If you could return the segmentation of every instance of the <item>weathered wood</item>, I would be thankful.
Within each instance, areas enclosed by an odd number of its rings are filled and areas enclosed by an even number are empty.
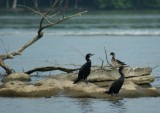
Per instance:
[[[12,73],[12,69],[10,69],[7,65],[6,66],[4,62],[0,57],[0,66],[5,70],[8,75]]]
[[[0,58],[2,58],[2,60],[10,59],[15,58],[13,57],[17,55],[21,55],[21,53],[27,48],[33,44],[37,41],[42,37],[43,37],[43,34],[39,35],[38,35],[26,43],[21,47],[17,50],[13,52],[8,53],[6,54],[0,55]]]
[[[42,17],[40,22],[39,24],[39,28],[37,32],[37,36],[36,36],[32,39],[26,43],[21,47],[17,50],[12,52],[6,52],[6,54],[4,54],[0,55],[0,66],[8,73],[6,74],[10,74],[12,73],[12,69],[10,69],[6,64],[5,66],[4,60],[9,59],[11,59],[18,55],[21,55],[24,50],[30,46],[43,37],[43,30],[46,28],[48,28],[58,24],[69,19],[73,17],[78,16],[82,14],[87,12],[88,11],[79,12],[79,13],[68,16],[64,16],[64,13],[62,18],[60,18],[58,14],[59,14],[60,11],[58,11],[62,9],[60,8],[58,8],[58,9],[54,15],[55,15],[57,16],[53,19],[48,19],[53,15],[49,15],[49,14],[51,10],[51,8],[48,12],[44,13],[41,13],[38,9],[37,7],[37,10],[35,10],[29,7],[25,6],[17,5],[19,6],[27,8],[31,11],[41,16]],[[29,73],[33,73],[31,72],[38,70],[36,71],[41,71],[56,70],[60,70],[64,71],[68,73],[68,72],[72,72],[72,69],[67,70],[67,69],[59,67],[49,67],[43,68],[44,67],[34,70],[27,72]],[[56,2],[54,3],[52,8],[55,8],[59,1],[61,4],[61,1],[60,0],[56,0],[58,1],[54,1]],[[15,4],[16,2],[16,0],[15,0]]]
[[[69,73],[70,73],[74,71],[79,70],[79,68],[73,69],[72,69],[61,67],[48,66],[46,67],[40,67],[24,72],[27,74],[31,74],[35,72],[43,72],[57,70],[63,71]]]

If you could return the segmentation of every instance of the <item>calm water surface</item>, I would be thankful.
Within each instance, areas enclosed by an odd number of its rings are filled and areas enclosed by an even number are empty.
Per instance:
[[[78,51],[85,55],[87,52],[95,53],[95,55],[92,59],[93,65],[101,65],[101,61],[99,58],[105,59],[104,50],[105,46],[109,54],[112,51],[114,51],[119,59],[131,66],[136,67],[140,66],[144,67],[148,66],[153,67],[160,64],[160,29],[160,13],[154,12],[131,12],[127,13],[121,12],[117,13],[113,12],[102,12],[101,14],[97,14],[93,15],[89,14],[85,14],[84,16],[74,18],[64,23],[49,29],[44,30],[45,33],[43,38],[38,41],[33,45],[25,50],[21,56],[18,56],[11,60],[7,60],[6,63],[16,71],[26,71],[35,67],[42,66],[55,65],[74,64],[78,64],[82,65],[85,61],[82,55]],[[110,112],[119,113],[158,113],[160,109],[159,105],[160,101],[160,97],[154,98],[125,98],[121,100],[94,99],[86,98],[69,98],[62,95],[57,97],[47,98],[0,98],[0,107],[1,113],[62,113],[112,113]],[[26,15],[4,15],[0,14],[0,54],[10,51],[13,51],[17,49],[26,42],[32,39],[36,35],[39,18],[34,16]],[[160,87],[160,68],[156,68],[152,72],[156,79],[152,84],[153,86]],[[35,77],[31,79],[36,80],[48,75],[48,73],[40,73],[41,76],[37,78]],[[60,72],[52,72],[53,76]],[[4,73],[2,69],[0,69],[0,73]],[[108,56],[109,60],[112,57]]]

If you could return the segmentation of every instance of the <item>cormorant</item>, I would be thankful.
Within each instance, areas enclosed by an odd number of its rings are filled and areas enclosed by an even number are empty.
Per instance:
[[[112,63],[115,67],[120,67],[126,65],[125,63],[121,61],[116,59],[115,57],[115,53],[113,52],[110,53],[110,54],[112,57],[111,61]]]
[[[119,69],[119,74],[120,72],[121,77],[112,83],[108,92],[107,90],[106,93],[108,93],[110,95],[111,94],[112,95],[116,94],[116,96],[119,92],[124,82],[124,75],[122,71],[123,71],[124,67],[122,65]]]
[[[90,72],[91,68],[90,70],[91,66],[91,60],[89,58],[95,54],[88,53],[88,55],[87,53],[85,58],[87,62],[81,67],[78,74],[78,78],[75,80],[73,84],[74,84],[80,81],[81,80],[85,80],[83,81],[88,82],[87,79],[88,75],[89,77]]]

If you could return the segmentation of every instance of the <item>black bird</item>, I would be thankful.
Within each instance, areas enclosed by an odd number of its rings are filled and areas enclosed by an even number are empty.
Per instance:
[[[91,60],[89,58],[95,54],[88,53],[88,55],[87,53],[85,58],[87,62],[81,67],[78,74],[78,78],[75,80],[73,84],[74,84],[80,81],[81,80],[85,80],[83,81],[88,82],[87,79],[88,75],[89,77],[90,72],[91,68],[90,70],[91,66]]]
[[[111,61],[114,66],[119,68],[120,67],[126,65],[125,63],[121,61],[116,59],[115,57],[115,53],[113,52],[110,53],[110,54],[112,57]]]
[[[124,82],[124,75],[122,71],[123,71],[124,67],[122,65],[119,69],[119,74],[120,72],[121,77],[112,83],[108,92],[107,90],[106,93],[108,93],[110,95],[115,95],[113,94],[117,95],[119,92]]]

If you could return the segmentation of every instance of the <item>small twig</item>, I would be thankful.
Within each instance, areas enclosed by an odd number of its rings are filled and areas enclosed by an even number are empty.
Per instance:
[[[160,67],[160,65],[158,65],[154,67],[153,66],[152,70],[158,67]]]
[[[34,5],[38,12],[39,11],[40,12],[37,5],[36,6],[36,2],[37,1],[33,0]]]
[[[81,56],[85,57],[85,55],[83,55],[83,54],[79,49],[75,48],[71,48],[72,50],[77,52],[81,54]]]
[[[107,63],[110,67],[112,65],[110,64],[108,59],[107,52],[106,48],[104,47],[105,54]]]
[[[18,6],[26,8],[31,11],[43,17],[48,23],[53,24],[53,23],[49,21],[47,17],[40,12],[37,11],[29,7],[21,5],[16,5]]]
[[[102,70],[104,61],[103,59],[99,57],[99,58],[102,62],[101,67]]]
[[[7,50],[5,45],[2,39],[0,39],[0,40],[4,47],[6,53],[8,53],[8,50]]]

